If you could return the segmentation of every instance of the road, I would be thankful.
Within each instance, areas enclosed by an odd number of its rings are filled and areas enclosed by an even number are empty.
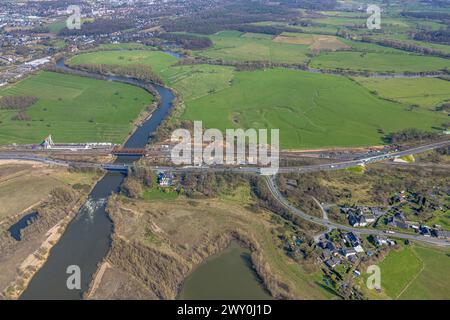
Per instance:
[[[329,170],[338,170],[353,167],[362,164],[372,163],[397,157],[420,153],[442,147],[450,144],[450,139],[397,152],[368,157],[363,159],[340,162],[329,164],[324,164],[295,167],[283,167],[279,168],[278,173],[290,173],[294,172],[301,173]],[[286,208],[303,219],[330,228],[337,228],[358,233],[382,235],[386,236],[385,232],[380,230],[365,228],[356,228],[340,224],[321,218],[311,216],[295,207],[285,198],[281,194],[278,189],[274,180],[274,176],[264,176],[267,184],[274,197]],[[94,163],[72,162],[41,157],[30,155],[20,155],[12,153],[0,153],[0,159],[36,161],[52,165],[65,166],[75,166],[96,168],[109,170],[126,171],[130,168],[130,164],[106,164]],[[164,171],[181,172],[225,172],[260,174],[260,168],[243,166],[239,167],[232,167],[188,166],[180,167],[158,166],[154,166],[149,169]],[[420,241],[437,245],[446,246],[450,246],[450,241],[417,235],[395,232],[388,235],[391,237]]]
[[[270,191],[276,200],[284,207],[294,214],[305,220],[330,228],[339,229],[353,232],[357,234],[370,234],[382,236],[387,236],[395,238],[405,239],[424,242],[436,245],[450,247],[450,242],[448,241],[435,238],[418,235],[395,232],[388,234],[381,230],[366,228],[357,228],[333,222],[327,219],[315,217],[307,214],[303,211],[292,205],[280,192],[276,184],[274,176],[266,176],[265,180]]]
[[[328,217],[326,210],[325,210],[320,202],[314,197],[312,197],[313,201],[318,205],[322,213],[323,219],[328,221],[329,220]]]
[[[279,168],[277,173],[306,173],[310,172],[338,170],[396,158],[397,157],[405,156],[424,152],[445,146],[450,145],[450,139],[412,148],[401,151],[367,157],[362,159],[339,162],[328,164],[322,164],[291,167],[283,167]],[[86,167],[99,168],[109,170],[114,170],[125,171],[134,164],[114,164],[92,163],[71,161],[59,160],[31,155],[17,154],[9,152],[0,152],[0,159],[23,160],[36,161],[53,165]],[[225,171],[239,173],[252,173],[259,174],[261,170],[257,167],[244,166],[238,167],[210,166],[153,166],[149,169],[164,171],[185,172],[200,172],[204,171],[215,172],[221,172]]]

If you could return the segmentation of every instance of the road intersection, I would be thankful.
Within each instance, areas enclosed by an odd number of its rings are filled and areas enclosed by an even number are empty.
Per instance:
[[[339,170],[381,161],[387,160],[419,153],[450,145],[450,139],[411,148],[405,150],[372,156],[366,158],[341,162],[293,167],[283,167],[279,168],[278,173],[307,173],[311,172]],[[335,228],[354,232],[358,234],[363,234],[386,235],[386,231],[368,228],[357,228],[344,225],[322,218],[311,216],[299,209],[295,207],[281,194],[276,185],[274,175],[270,176],[263,176],[270,191],[274,197],[282,206],[303,219],[332,229]],[[126,172],[135,164],[131,163],[116,163],[112,164],[79,162],[54,159],[32,155],[5,153],[0,152],[0,159],[30,161],[35,161],[52,165],[70,167],[75,166],[102,169],[112,171]],[[258,167],[252,166],[227,167],[221,166],[152,166],[148,168],[158,171],[183,172],[226,172],[241,173],[260,174],[262,170]],[[402,233],[390,230],[389,237],[418,241],[443,246],[450,246],[450,241],[413,234]]]

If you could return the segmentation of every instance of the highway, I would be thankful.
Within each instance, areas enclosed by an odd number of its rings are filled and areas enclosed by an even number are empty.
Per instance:
[[[416,154],[431,150],[445,146],[450,145],[450,139],[395,152],[386,153],[355,160],[345,161],[328,164],[322,164],[291,167],[280,167],[276,173],[305,173],[310,172],[338,170],[372,163],[392,159],[398,157]],[[118,171],[126,171],[133,163],[123,164],[115,164],[93,163],[59,160],[44,157],[6,152],[0,152],[0,159],[23,160],[36,161],[53,165],[87,167]],[[239,173],[251,173],[260,174],[260,167],[252,166],[229,167],[223,166],[204,166],[153,166],[149,169],[164,171],[183,172],[200,172],[204,171],[215,172],[221,172],[225,171]]]
[[[311,216],[292,205],[279,191],[274,180],[275,176],[265,176],[265,180],[273,196],[282,205],[290,211],[305,220],[330,228],[336,228],[357,233],[381,235],[424,242],[436,245],[445,246],[450,246],[450,242],[445,240],[418,235],[395,232],[388,234],[380,230],[365,228],[356,228],[336,223],[329,220]],[[303,173],[321,171],[339,170],[363,164],[371,163],[419,153],[445,146],[450,144],[450,140],[446,140],[396,152],[368,157],[363,159],[340,162],[329,164],[324,164],[295,167],[283,167],[279,168],[278,173],[293,173],[291,172]],[[126,172],[132,164],[110,164],[78,162],[59,160],[36,156],[10,153],[0,153],[0,159],[15,160],[35,161],[48,164],[68,167],[73,166],[96,168],[101,169]],[[260,174],[260,168],[243,166],[239,167],[207,166],[154,166],[149,168],[161,171],[184,172],[226,172]]]

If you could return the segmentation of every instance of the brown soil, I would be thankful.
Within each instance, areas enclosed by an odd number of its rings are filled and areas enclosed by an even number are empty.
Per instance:
[[[58,241],[66,226],[71,220],[89,192],[89,188],[76,191],[69,185],[64,184],[68,183],[83,182],[93,186],[95,176],[87,177],[83,174],[69,173],[66,169],[50,167],[38,164],[38,170],[30,171],[31,164],[18,163],[2,165],[0,172],[3,178],[8,177],[13,181],[21,180],[23,171],[28,172],[29,179],[27,183],[31,183],[35,180],[43,179],[42,175],[50,174],[61,179],[48,194],[44,193],[41,199],[24,210],[20,211],[11,211],[8,216],[0,221],[0,270],[0,299],[17,299],[26,287],[32,277],[44,263],[51,249]],[[22,231],[20,241],[15,240],[8,231],[9,227],[18,221],[25,215],[35,210],[39,215],[35,221]],[[19,188],[13,194],[19,198],[28,199],[27,188]],[[13,171],[11,165],[15,166]]]
[[[282,252],[272,230],[280,226],[271,219],[272,214],[267,212],[255,213],[247,210],[243,204],[216,199],[192,200],[183,199],[165,202],[133,200],[117,196],[109,201],[108,211],[115,225],[112,247],[106,261],[112,266],[107,269],[95,290],[91,290],[88,297],[92,299],[132,298],[147,299],[176,299],[186,277],[194,268],[208,257],[226,248],[233,239],[251,250],[255,269],[261,277],[272,296],[281,299],[324,297],[320,290],[305,277],[297,278],[298,270],[291,273],[289,265],[295,263]],[[288,270],[286,275],[276,267],[281,263]],[[302,287],[310,289],[304,291]]]

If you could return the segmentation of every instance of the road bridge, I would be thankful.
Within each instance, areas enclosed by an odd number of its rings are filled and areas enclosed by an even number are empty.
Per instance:
[[[378,162],[419,153],[450,145],[450,139],[416,147],[410,148],[405,150],[356,160],[352,160],[332,163],[301,166],[281,167],[278,169],[278,173],[304,173],[320,171],[328,171],[344,169],[361,165]],[[97,168],[116,171],[121,170],[124,172],[134,165],[133,163],[127,164],[108,164],[59,160],[46,157],[42,157],[31,154],[4,152],[0,152],[0,159],[22,160],[35,161],[54,165]],[[203,165],[201,166],[151,166],[148,168],[160,171],[189,172],[223,172],[248,173],[261,174],[261,168],[254,166],[211,166]]]

